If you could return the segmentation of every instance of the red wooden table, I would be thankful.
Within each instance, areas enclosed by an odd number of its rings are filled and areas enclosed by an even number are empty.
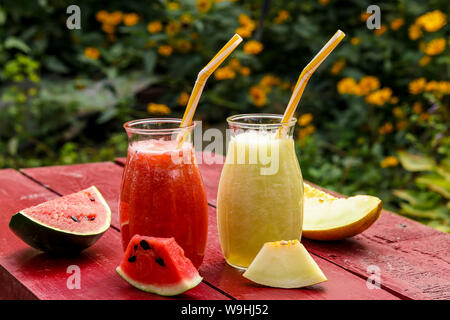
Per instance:
[[[380,300],[415,299],[450,299],[450,236],[385,210],[376,223],[362,234],[346,240],[333,242],[320,242],[303,239],[303,243],[328,278],[328,282],[302,289],[277,289],[256,285],[241,276],[241,272],[226,265],[219,246],[216,221],[216,197],[221,165],[199,164],[207,192],[209,207],[209,230],[205,260],[199,271],[204,279],[200,285],[180,296],[168,298],[142,292],[131,287],[116,274],[115,269],[122,257],[118,213],[118,197],[124,159],[118,159],[115,163],[109,162],[35,168],[17,170],[9,169],[0,170],[0,299],[200,299],[204,300],[253,299],[269,300],[286,299],[376,299]],[[101,191],[112,210],[112,226],[95,245],[75,257],[54,257],[30,248],[9,230],[8,224],[12,214],[22,209],[50,199],[78,191],[94,184]],[[71,274],[67,268],[73,264],[80,268],[80,289],[68,289],[67,282]],[[380,287],[372,286],[373,269],[379,270]]]

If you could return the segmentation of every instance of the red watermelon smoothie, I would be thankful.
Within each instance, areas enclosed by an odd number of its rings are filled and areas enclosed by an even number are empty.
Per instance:
[[[136,234],[155,237],[174,237],[176,241],[183,249],[185,254],[197,268],[201,265],[205,250],[207,235],[207,216],[208,208],[206,196],[201,176],[195,161],[195,154],[194,149],[190,141],[194,124],[188,131],[188,137],[179,149],[176,138],[180,131],[178,127],[181,120],[177,119],[145,119],[128,122],[124,125],[129,137],[129,144],[126,164],[123,175],[119,203],[122,243],[125,251],[131,238]]]

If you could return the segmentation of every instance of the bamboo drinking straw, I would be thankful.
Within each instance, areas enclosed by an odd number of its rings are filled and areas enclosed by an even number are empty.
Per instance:
[[[281,122],[282,126],[278,131],[277,136],[281,136],[284,126],[289,122],[293,115],[296,109],[300,99],[304,91],[308,81],[311,76],[321,64],[340,42],[346,35],[339,29],[334,35],[317,54],[311,61],[302,71],[294,88],[293,92],[286,109]]]
[[[199,73],[196,81],[188,101],[188,103],[179,128],[188,127],[192,121],[195,111],[202,93],[204,87],[207,80],[212,74],[242,41],[242,38],[236,33],[203,69]],[[186,131],[184,134],[180,134],[177,138],[178,142],[178,148],[181,147],[186,136]]]

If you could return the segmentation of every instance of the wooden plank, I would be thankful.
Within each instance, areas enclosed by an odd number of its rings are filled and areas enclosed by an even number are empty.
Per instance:
[[[450,295],[450,266],[448,262],[450,253],[449,235],[423,225],[417,222],[386,210],[384,210],[375,224],[358,236],[340,242],[316,242],[305,239],[302,241],[309,250],[316,255],[328,260],[366,279],[372,275],[366,268],[374,265],[379,267],[382,273],[382,286],[404,298],[415,299],[447,299]],[[204,180],[208,181],[207,187],[208,201],[211,205],[216,206],[217,189],[220,177],[221,164],[217,164],[211,169],[206,165],[201,165],[200,169]],[[318,188],[339,197],[344,197],[343,195],[330,191],[308,182]]]
[[[222,254],[218,237],[216,214],[216,208],[209,206],[209,229],[208,244],[204,262],[200,269],[201,273],[210,283],[238,299],[275,300],[279,299],[286,300],[333,299],[346,300],[370,300],[372,299],[381,300],[385,299],[394,300],[399,298],[383,289],[369,289],[366,284],[366,281],[355,275],[344,271],[342,268],[316,256],[312,256],[327,277],[329,281],[308,288],[285,290],[287,289],[270,288],[263,286],[257,285],[244,278],[241,271],[229,266],[225,261]]]
[[[209,207],[209,226],[207,248],[205,255],[205,261],[200,270],[202,275],[207,282],[235,298],[242,299],[367,299],[396,299],[395,296],[383,290],[369,290],[364,280],[322,259],[316,259],[320,267],[329,278],[328,282],[313,289],[289,290],[269,288],[253,285],[247,280],[241,276],[240,272],[226,264],[221,252],[218,237],[215,208]],[[24,172],[40,182],[44,183],[57,192],[63,194],[71,193],[90,185],[102,186],[108,183],[119,183],[117,179],[110,178],[112,174],[120,175],[123,167],[117,166],[116,170],[108,169],[108,176],[96,175],[90,175],[94,168],[99,170],[99,164],[85,164],[76,166],[77,175],[85,175],[85,177],[63,175],[66,179],[58,179],[58,174],[62,172],[72,172],[71,165],[64,168],[58,167],[54,170],[47,168],[24,169]],[[116,187],[111,186],[104,189],[111,194],[104,194],[108,201],[118,201],[118,192]],[[71,183],[69,179],[76,179],[77,183]]]
[[[56,197],[58,196],[16,171],[8,169],[0,171],[0,274],[1,283],[0,290],[0,297],[7,299],[91,299],[171,299],[143,292],[133,288],[118,276],[114,270],[122,258],[122,252],[119,232],[110,228],[97,243],[84,251],[80,255],[71,257],[54,257],[29,247],[13,234],[7,227],[11,216],[19,210]],[[203,283],[182,295],[176,297],[173,299],[227,299],[227,297]],[[67,272],[67,268],[73,264],[80,268],[81,282],[81,288],[70,290],[66,284],[71,274]],[[79,178],[73,175],[69,180]]]

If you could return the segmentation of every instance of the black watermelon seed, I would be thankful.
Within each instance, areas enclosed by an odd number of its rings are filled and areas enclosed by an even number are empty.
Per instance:
[[[92,217],[88,220],[92,221],[96,218],[94,217]]]
[[[136,256],[130,256],[128,259],[129,262],[132,263],[136,261]]]
[[[71,215],[71,219],[76,222],[81,222],[76,218],[78,217],[72,216]]]
[[[138,249],[138,245],[134,245],[133,249],[134,247],[134,251],[136,251]]]
[[[151,249],[150,245],[144,240],[141,240],[140,243],[141,247],[145,250]]]
[[[88,199],[91,201],[95,201],[95,198],[91,197]]]
[[[165,265],[164,260],[162,258],[158,257],[159,258],[155,259],[155,262],[164,267]]]

